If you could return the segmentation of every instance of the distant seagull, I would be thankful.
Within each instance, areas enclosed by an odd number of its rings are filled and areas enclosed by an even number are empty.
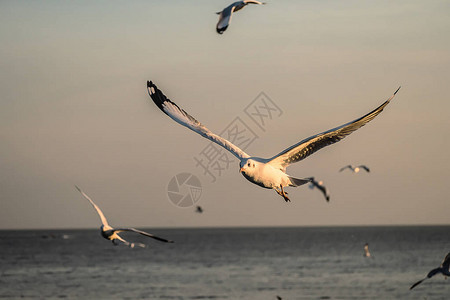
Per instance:
[[[237,11],[245,7],[246,5],[251,4],[257,4],[262,5],[267,3],[265,3],[253,0],[245,0],[243,1],[239,1],[235,2],[222,10],[221,12],[217,12],[220,16],[216,28],[217,33],[222,34],[228,27],[231,21],[232,13]]]
[[[147,84],[149,95],[157,106],[167,115],[180,124],[194,131],[204,137],[214,142],[228,150],[240,160],[240,171],[245,178],[251,182],[265,188],[273,189],[288,202],[290,200],[283,188],[289,186],[299,186],[309,182],[309,179],[299,179],[290,176],[285,173],[287,167],[291,164],[302,160],[324,147],[337,142],[341,140],[373,119],[388,105],[400,88],[387,100],[377,108],[369,113],[355,120],[338,127],[310,137],[305,139],[281,152],[273,157],[268,159],[256,157],[251,157],[238,147],[227,140],[213,133],[189,114],[167,98],[158,87],[149,80]]]
[[[107,220],[102,212],[89,196],[86,195],[79,187],[75,186],[79,192],[83,195],[83,197],[87,199],[96,210],[100,218],[102,223],[101,230],[101,234],[104,238],[112,241],[114,245],[117,245],[117,240],[121,241],[126,245],[132,248],[136,245],[141,247],[145,247],[147,245],[140,243],[131,243],[125,240],[118,235],[118,233],[126,231],[138,233],[145,236],[164,242],[173,243],[173,241],[168,240],[158,237],[146,232],[138,230],[134,228],[113,228],[108,224]]]
[[[320,190],[323,194],[324,195],[327,202],[329,202],[330,198],[329,192],[328,192],[327,188],[323,185],[323,181],[316,181],[313,176],[308,178],[305,178],[310,180],[309,188],[313,189],[316,188]]]
[[[361,165],[354,167],[352,165],[348,165],[344,167],[339,170],[339,172],[341,172],[348,168],[349,169],[353,171],[354,173],[358,173],[361,169],[363,169],[367,172],[370,172],[370,170],[367,166],[363,165]]]
[[[196,206],[196,212],[199,213],[203,213],[203,208],[200,206]]]
[[[427,277],[417,282],[410,287],[410,291],[412,289],[421,283],[425,280],[432,277],[437,274],[440,273],[442,273],[445,277],[450,276],[450,251],[446,256],[440,267],[437,268],[430,271],[427,275]]]
[[[364,257],[371,257],[371,255],[369,251],[369,245],[367,242],[364,246]]]

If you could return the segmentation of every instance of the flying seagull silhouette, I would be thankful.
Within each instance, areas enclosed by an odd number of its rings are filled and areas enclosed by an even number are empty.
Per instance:
[[[267,3],[265,3],[253,0],[245,0],[243,1],[238,1],[233,3],[225,8],[220,12],[216,12],[219,16],[219,20],[216,26],[216,29],[217,33],[222,34],[228,27],[231,21],[231,19],[233,12],[236,12],[245,7],[246,5],[251,4],[257,4],[262,5]]]
[[[117,234],[126,231],[130,232],[134,232],[157,240],[162,242],[173,243],[173,241],[167,240],[163,238],[158,237],[149,233],[132,228],[114,228],[109,225],[106,218],[100,209],[87,194],[86,194],[77,186],[75,186],[82,196],[88,200],[97,212],[101,220],[102,224],[100,228],[102,237],[106,239],[111,240],[114,245],[117,245],[117,241],[121,241],[126,245],[132,248],[136,245],[141,247],[145,247],[147,245],[140,243],[131,243],[125,240]]]
[[[410,288],[411,291],[414,287],[415,287],[421,283],[425,280],[430,278],[439,273],[442,273],[445,277],[450,276],[450,251],[446,256],[440,267],[436,268],[431,270],[424,279],[420,280],[412,285]]]
[[[362,169],[363,169],[367,172],[370,172],[370,170],[367,166],[363,165],[360,165],[355,167],[351,165],[348,165],[344,167],[339,170],[339,172],[341,172],[345,170],[345,169],[349,169],[353,171],[353,173],[357,173]]]
[[[314,177],[310,177],[305,179],[309,179],[310,181],[309,187],[312,189],[316,188],[320,190],[323,194],[327,202],[329,202],[330,198],[329,192],[328,192],[327,188],[323,185],[323,181],[316,181]]]
[[[324,147],[335,143],[341,140],[373,119],[386,107],[398,91],[400,86],[390,98],[374,110],[363,116],[353,121],[327,131],[311,136],[288,148],[271,158],[252,157],[236,146],[229,141],[213,133],[207,128],[169,99],[157,87],[153,82],[147,81],[148,92],[151,98],[158,107],[166,114],[178,123],[188,128],[223,147],[229,151],[240,160],[240,171],[245,178],[251,182],[265,188],[274,189],[286,202],[290,201],[283,187],[291,186],[296,187],[304,184],[310,182],[310,179],[300,179],[292,177],[286,174],[286,168],[291,164],[302,160]]]

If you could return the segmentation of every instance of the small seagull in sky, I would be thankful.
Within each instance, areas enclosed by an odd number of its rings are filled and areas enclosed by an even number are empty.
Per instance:
[[[349,169],[352,170],[353,173],[357,173],[363,169],[367,172],[370,172],[370,170],[367,166],[363,165],[360,165],[355,167],[351,165],[348,165],[344,167],[339,170],[339,172],[341,172],[345,170],[345,169]]]
[[[327,188],[323,185],[323,181],[316,181],[314,177],[308,177],[310,178],[305,178],[310,180],[309,188],[312,189],[316,188],[320,190],[323,194],[327,202],[329,202],[330,198],[329,192],[328,192]]]
[[[213,133],[207,128],[169,99],[157,87],[153,82],[149,81],[147,83],[148,92],[153,101],[161,110],[175,121],[223,147],[229,151],[240,160],[240,172],[247,180],[264,188],[273,189],[287,202],[290,201],[284,188],[288,186],[296,187],[312,181],[309,179],[300,179],[292,177],[286,174],[286,168],[291,164],[302,160],[324,147],[335,143],[341,140],[373,119],[388,105],[400,88],[400,86],[392,96],[377,108],[365,115],[353,121],[327,131],[311,136],[288,148],[276,155],[268,159],[257,157],[252,157],[231,142]]]
[[[100,228],[102,237],[106,239],[111,240],[114,245],[117,245],[117,241],[121,241],[126,245],[132,248],[136,245],[142,247],[146,247],[146,245],[141,243],[131,243],[125,240],[117,234],[124,231],[130,232],[134,232],[157,240],[162,242],[173,243],[173,241],[168,240],[164,239],[143,231],[138,230],[134,228],[112,228],[108,223],[106,218],[98,206],[94,203],[92,199],[88,196],[77,186],[75,186],[80,193],[88,200],[97,212],[101,220],[102,224]]]
[[[430,271],[424,279],[420,280],[412,285],[410,288],[410,290],[412,289],[421,283],[425,280],[430,278],[439,273],[442,273],[445,277],[450,276],[450,251],[446,256],[440,267],[434,269]]]
[[[228,27],[231,21],[231,19],[233,12],[236,12],[245,7],[246,5],[251,4],[257,4],[262,5],[267,4],[262,2],[253,0],[245,0],[243,1],[238,1],[233,3],[225,8],[220,12],[216,12],[219,16],[219,20],[217,24],[216,29],[217,33],[222,34]]]

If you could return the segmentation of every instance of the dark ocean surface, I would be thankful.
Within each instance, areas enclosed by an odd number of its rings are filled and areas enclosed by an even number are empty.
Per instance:
[[[0,298],[19,298],[122,299],[277,299],[277,295],[286,299],[450,299],[450,280],[445,280],[442,275],[435,276],[410,291],[410,286],[440,264],[450,249],[450,226],[403,227],[336,227],[260,228],[168,229],[148,229],[148,231],[165,238],[175,240],[175,244],[166,244],[134,234],[122,235],[128,240],[146,243],[148,248],[129,248],[125,246],[114,246],[95,230],[25,231],[0,231]],[[369,243],[371,258],[362,257],[365,242]]]

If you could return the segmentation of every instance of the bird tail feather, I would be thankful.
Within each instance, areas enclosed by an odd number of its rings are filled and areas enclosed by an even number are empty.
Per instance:
[[[290,186],[296,187],[310,182],[312,180],[308,178],[302,179],[296,178],[289,176],[288,176],[290,180],[291,183]]]

